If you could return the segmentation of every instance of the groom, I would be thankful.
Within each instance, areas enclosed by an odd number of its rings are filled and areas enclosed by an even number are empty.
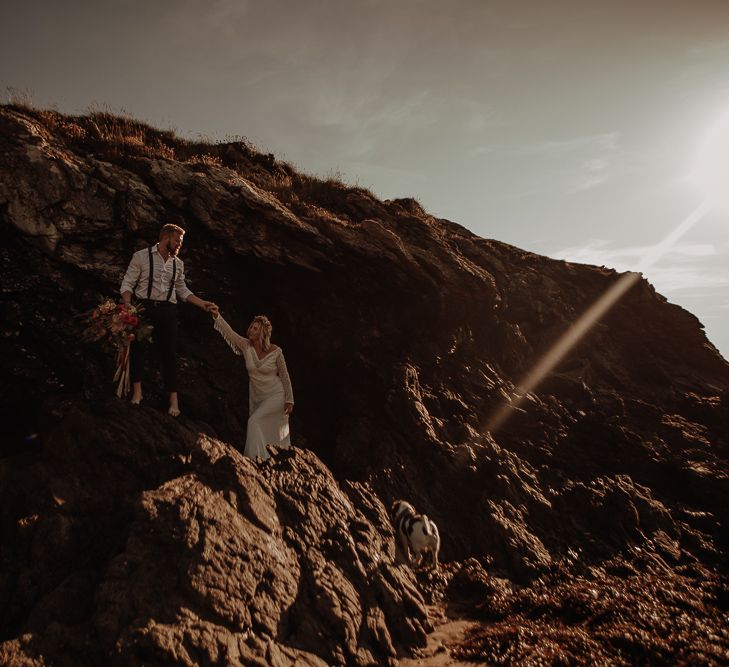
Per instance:
[[[197,306],[208,313],[216,307],[214,303],[203,300],[193,294],[185,283],[184,264],[177,256],[183,242],[185,230],[175,224],[165,224],[160,231],[158,244],[138,251],[132,257],[122,282],[120,290],[123,302],[130,306],[132,296],[141,301],[146,316],[154,327],[153,340],[156,353],[160,360],[165,389],[169,396],[169,414],[175,417],[180,414],[178,399],[176,349],[178,325],[177,303],[178,299]],[[138,405],[142,399],[141,383],[146,353],[144,344],[133,340],[130,347],[130,377],[133,388],[131,402]]]

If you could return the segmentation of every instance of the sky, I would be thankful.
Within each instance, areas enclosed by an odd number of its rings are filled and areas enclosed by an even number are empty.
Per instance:
[[[185,137],[224,140],[242,137],[309,173],[325,176],[336,174],[385,198],[413,196],[432,214],[460,223],[477,234],[555,258],[639,271],[669,300],[693,312],[705,326],[710,340],[729,358],[729,208],[711,207],[706,215],[657,257],[651,251],[703,202],[706,193],[688,177],[709,131],[729,109],[729,0],[541,0],[104,0],[1,0],[0,11],[0,95],[75,114],[98,108],[124,112]]]

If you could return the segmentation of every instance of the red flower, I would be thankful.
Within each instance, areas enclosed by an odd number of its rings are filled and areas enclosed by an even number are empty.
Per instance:
[[[125,325],[132,327],[136,327],[139,323],[139,319],[134,315],[130,313],[123,313],[123,321]]]

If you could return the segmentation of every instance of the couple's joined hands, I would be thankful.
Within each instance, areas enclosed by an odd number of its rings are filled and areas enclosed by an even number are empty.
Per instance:
[[[202,309],[206,312],[211,313],[215,318],[219,313],[219,307],[214,302],[202,300],[200,304],[199,304]]]

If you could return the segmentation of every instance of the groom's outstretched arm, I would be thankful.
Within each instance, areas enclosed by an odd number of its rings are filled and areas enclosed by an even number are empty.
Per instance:
[[[178,300],[190,303],[208,312],[210,312],[215,303],[201,299],[192,293],[186,284],[184,268],[184,264],[181,263],[182,265],[179,272],[177,274],[175,282],[175,289]]]
[[[195,295],[191,293],[185,300],[186,303],[190,303],[206,311],[206,312],[210,312],[217,307],[215,303],[201,299]]]

